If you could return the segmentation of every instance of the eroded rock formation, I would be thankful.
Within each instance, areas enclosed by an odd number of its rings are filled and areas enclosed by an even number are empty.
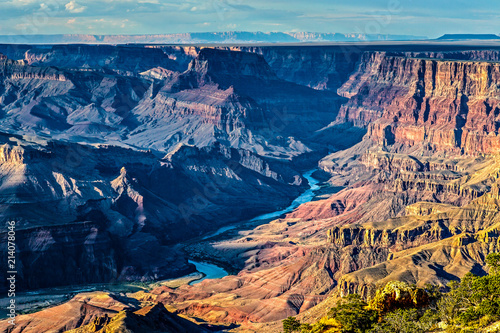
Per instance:
[[[498,83],[500,79],[500,67],[498,63],[477,61],[456,61],[412,58],[399,56],[390,56],[384,53],[366,53],[360,63],[358,69],[339,90],[340,94],[351,99],[340,111],[338,121],[343,122],[351,122],[356,126],[367,126],[368,136],[382,144],[390,145],[397,143],[412,146],[428,143],[431,150],[445,150],[470,154],[481,153],[493,153],[498,151],[499,145],[497,122],[500,111]]]
[[[247,151],[232,149],[219,144],[201,149],[190,146],[181,146],[161,159],[149,152],[106,146],[94,147],[54,141],[35,143],[6,136],[0,150],[2,182],[0,205],[3,222],[15,220],[19,239],[17,243],[19,280],[19,287],[32,289],[61,285],[133,280],[147,280],[178,276],[194,270],[182,254],[172,248],[178,242],[201,235],[226,223],[241,221],[274,209],[276,203],[285,206],[307,186],[306,182],[292,169],[282,162],[267,160]],[[1,233],[2,245],[7,243],[7,231]]]

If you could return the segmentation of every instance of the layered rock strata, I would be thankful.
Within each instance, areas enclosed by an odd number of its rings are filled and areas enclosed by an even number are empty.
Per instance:
[[[338,122],[348,122],[368,129],[368,136],[382,144],[391,145],[398,143],[410,146],[428,144],[429,150],[442,150],[470,154],[497,152],[500,147],[497,122],[500,111],[498,85],[500,78],[500,64],[492,62],[437,60],[390,56],[384,53],[365,53],[357,70],[339,90],[340,94],[351,99],[339,111]]]

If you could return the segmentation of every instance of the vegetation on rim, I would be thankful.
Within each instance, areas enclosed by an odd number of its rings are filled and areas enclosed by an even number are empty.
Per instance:
[[[392,333],[401,332],[410,333],[443,332],[459,333],[474,332],[497,332],[499,328],[491,327],[493,323],[500,321],[500,253],[494,253],[487,256],[486,261],[490,269],[489,275],[479,276],[469,273],[459,281],[453,281],[449,283],[447,292],[441,292],[438,287],[431,285],[421,288],[403,282],[393,281],[378,289],[372,298],[366,303],[358,294],[351,294],[341,299],[335,307],[331,308],[327,315],[314,324],[302,323],[294,317],[289,317],[283,321],[283,329],[285,333],[299,332],[304,333]]]

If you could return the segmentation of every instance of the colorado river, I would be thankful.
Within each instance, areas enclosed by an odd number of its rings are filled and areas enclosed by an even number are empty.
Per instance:
[[[131,284],[90,284],[92,285],[73,286],[45,289],[23,293],[19,294],[17,299],[19,302],[18,309],[23,311],[37,309],[41,309],[48,306],[52,306],[63,303],[70,299],[74,294],[82,292],[88,292],[100,290],[105,290],[115,292],[134,292],[145,288]],[[290,206],[282,210],[258,216],[250,221],[255,223],[249,223],[243,226],[251,229],[253,225],[258,225],[260,221],[275,219],[282,215],[292,211],[300,205],[313,199],[316,191],[320,188],[317,184],[320,183],[311,176],[315,170],[311,170],[302,175],[309,181],[310,188],[303,193],[292,202]],[[206,279],[219,279],[229,274],[222,268],[213,264],[200,261],[190,260],[188,261],[196,266],[196,270],[205,276],[188,284],[192,285],[196,284]],[[223,227],[203,238],[204,240],[221,234],[227,231],[243,227],[241,223]],[[7,311],[4,310],[10,300],[7,298],[0,298],[0,320],[6,318]]]
[[[204,262],[199,262],[191,260],[189,260],[189,262],[195,265],[197,271],[206,275],[202,278],[198,280],[193,281],[188,284],[192,285],[196,284],[206,279],[216,279],[221,278],[228,275],[228,273],[223,269],[215,265]]]
[[[313,178],[312,175],[317,169],[313,169],[303,174],[303,177],[309,181],[310,188],[303,193],[298,197],[285,209],[261,215],[254,218],[249,222],[260,221],[274,219],[278,218],[284,214],[291,212],[304,203],[311,201],[314,197],[316,191],[320,189],[319,181]],[[221,278],[229,274],[223,269],[215,265],[204,262],[199,262],[191,260],[189,262],[195,265],[198,272],[202,273],[206,276],[199,280],[192,281],[190,285],[198,283],[206,279],[214,279]],[[201,239],[205,240],[217,236],[227,231],[235,229],[241,225],[231,225],[229,226],[225,226],[212,233],[211,233]]]
[[[320,188],[318,185],[319,181],[312,177],[312,174],[317,170],[315,169],[303,173],[303,177],[307,179],[309,183],[310,188],[303,193],[298,197],[286,208],[282,210],[264,214],[256,217],[251,220],[252,222],[270,219],[274,219],[278,218],[282,215],[291,212],[299,206],[304,203],[311,201],[314,197],[316,191]],[[205,240],[217,236],[229,230],[232,230],[238,227],[238,225],[232,225],[228,226],[225,226],[210,234],[209,234],[201,239]]]
[[[303,174],[303,177],[307,179],[309,183],[310,188],[303,193],[293,201],[291,205],[286,208],[282,210],[266,214],[261,215],[251,220],[252,221],[256,221],[279,218],[282,215],[291,212],[304,203],[311,201],[315,197],[315,192],[320,188],[318,185],[319,181],[313,178],[312,175],[316,170],[316,169],[307,172]]]

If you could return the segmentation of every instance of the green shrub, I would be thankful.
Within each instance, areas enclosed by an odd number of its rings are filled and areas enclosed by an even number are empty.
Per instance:
[[[373,325],[378,319],[378,315],[376,311],[368,308],[368,304],[362,300],[359,295],[353,294],[343,298],[337,305],[329,311],[328,316],[338,322],[341,326],[341,332],[350,333],[361,333],[371,329]]]
[[[289,317],[285,319],[282,322],[284,333],[289,333],[293,332],[298,331],[301,329],[301,323],[294,317]]]
[[[359,295],[350,295],[342,299],[337,305],[328,312],[328,318],[325,317],[313,325],[301,325],[292,317],[288,318],[290,330],[284,332],[292,332],[297,329],[297,322],[301,329],[301,333],[362,333],[366,332],[379,333],[407,333],[442,332],[442,325],[446,326],[446,332],[453,333],[469,333],[485,331],[482,329],[500,320],[500,253],[487,255],[486,262],[490,268],[490,274],[483,276],[476,276],[471,273],[466,274],[460,281],[453,281],[448,284],[450,291],[442,294],[437,286],[428,286],[421,288],[402,282],[395,281],[387,283],[384,287],[377,290],[368,305]]]
[[[491,275],[495,275],[499,273],[500,267],[500,253],[490,253],[486,258],[486,263],[490,268],[490,273]]]

